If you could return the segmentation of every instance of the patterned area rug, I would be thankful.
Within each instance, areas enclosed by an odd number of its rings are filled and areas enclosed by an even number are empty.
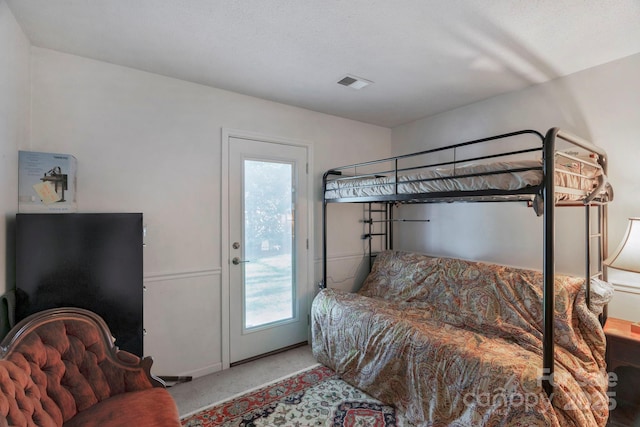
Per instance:
[[[331,426],[346,427],[389,427],[412,426],[391,406],[386,405],[339,379],[334,372],[323,366],[318,366],[232,399],[204,409],[183,419],[182,425],[188,427],[224,426],[229,427],[270,427],[274,426],[291,427]]]

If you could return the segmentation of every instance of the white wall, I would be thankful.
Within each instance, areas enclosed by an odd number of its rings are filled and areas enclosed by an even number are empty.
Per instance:
[[[557,126],[591,141],[605,149],[609,156],[609,177],[615,191],[615,201],[609,206],[609,251],[616,248],[626,228],[627,218],[640,215],[640,82],[640,54],[626,58],[520,91],[500,96],[394,128],[392,132],[392,149],[395,155],[525,128],[543,131]],[[409,248],[436,254],[457,256],[541,269],[542,220],[520,204],[486,204],[472,205],[456,204],[409,208],[425,210],[432,222],[419,232],[405,228],[401,235]],[[557,222],[558,258],[556,264],[558,272],[583,275],[583,246],[582,242],[584,213],[582,209],[559,209]],[[610,316],[640,320],[637,309],[640,304],[640,295],[618,291],[610,307]]]
[[[32,122],[30,150],[73,154],[78,160],[78,206],[80,212],[115,211],[142,211],[147,229],[144,272],[145,276],[145,353],[155,356],[154,374],[163,375],[199,375],[219,368],[221,360],[220,336],[221,208],[220,204],[221,132],[222,127],[311,142],[314,146],[316,260],[321,256],[320,201],[320,174],[334,165],[389,155],[391,130],[165,77],[45,49],[32,47]],[[354,255],[360,249],[356,247],[336,256]]]
[[[17,209],[17,167],[18,147],[28,141],[30,88],[29,83],[30,68],[29,64],[30,44],[4,1],[0,0],[0,182],[0,203],[4,218],[0,224],[0,290],[0,294],[14,287],[14,247],[13,226]],[[4,323],[0,327],[5,328]]]

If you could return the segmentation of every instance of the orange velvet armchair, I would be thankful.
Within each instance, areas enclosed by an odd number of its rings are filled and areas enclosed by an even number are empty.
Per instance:
[[[105,322],[93,312],[76,308],[62,308],[47,310],[30,316],[16,325],[0,344],[0,426],[85,427],[139,426],[168,427],[180,426],[177,407],[162,382],[150,374],[152,360],[148,358],[141,359],[114,346],[111,334]]]

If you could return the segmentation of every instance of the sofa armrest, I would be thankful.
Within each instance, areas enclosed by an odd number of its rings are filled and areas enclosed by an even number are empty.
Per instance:
[[[166,386],[165,382],[161,379],[151,374],[151,368],[153,364],[153,359],[149,355],[141,359],[141,358],[129,352],[122,350],[116,350],[115,357],[124,365],[129,366],[134,369],[141,369],[153,387],[160,387],[165,388]]]
[[[58,308],[43,311],[25,318],[14,327],[0,344],[0,358],[10,361],[28,373],[35,384],[39,388],[42,400],[47,401],[45,405],[55,411],[54,405],[60,410],[65,421],[98,402],[122,393],[164,386],[161,380],[150,374],[152,358],[142,359],[135,355],[118,349],[114,344],[114,340],[104,320],[93,312],[78,308]]]

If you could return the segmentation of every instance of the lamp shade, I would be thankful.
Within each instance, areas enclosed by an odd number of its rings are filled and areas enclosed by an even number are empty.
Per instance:
[[[616,269],[639,273],[640,273],[640,218],[629,218],[629,223],[624,237],[619,246],[612,255],[605,260],[603,264]]]

